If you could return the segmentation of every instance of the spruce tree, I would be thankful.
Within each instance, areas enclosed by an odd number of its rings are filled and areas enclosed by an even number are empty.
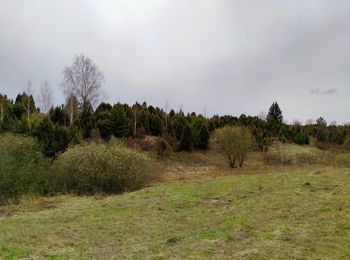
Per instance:
[[[203,124],[200,130],[198,138],[197,148],[200,149],[204,150],[208,148],[208,145],[210,136],[207,128],[205,124]]]
[[[267,121],[275,125],[280,124],[283,122],[283,117],[282,112],[277,102],[273,102],[273,103],[270,108],[269,111],[267,118]]]
[[[112,117],[113,135],[118,138],[125,137],[131,132],[131,120],[128,118],[123,105],[119,103],[115,105],[114,105],[111,111]]]
[[[283,123],[283,117],[282,112],[277,102],[273,102],[273,103],[270,108],[269,111],[267,118],[267,121],[269,128],[272,132],[273,133],[277,135],[279,132],[280,128]]]
[[[183,131],[180,141],[180,151],[184,151],[185,150],[189,151],[191,147],[192,143],[192,132],[189,124],[187,123]]]

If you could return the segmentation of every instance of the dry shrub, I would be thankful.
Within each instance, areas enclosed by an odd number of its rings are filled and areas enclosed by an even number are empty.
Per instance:
[[[284,165],[284,166],[293,164],[293,158],[285,152],[278,151],[276,152],[266,152],[262,153],[262,160],[264,164],[269,165]]]
[[[160,138],[158,141],[157,146],[157,154],[161,157],[167,156],[171,152],[172,148],[169,144],[164,138]]]
[[[98,140],[102,138],[101,135],[100,130],[97,128],[93,129],[92,128],[90,135],[90,136],[92,140]]]
[[[265,165],[273,165],[277,166],[282,165],[282,166],[295,165],[300,165],[298,166],[307,165],[319,164],[324,165],[332,165],[335,160],[335,155],[331,153],[325,152],[314,154],[316,153],[309,153],[289,154],[286,152],[277,151],[275,152],[268,152],[262,154],[262,159]]]
[[[316,141],[315,145],[319,150],[326,151],[331,151],[329,150],[336,151],[340,151],[338,150],[342,149],[342,145],[337,144],[333,142],[317,141]]]
[[[166,141],[170,146],[172,151],[178,151],[179,149],[179,142],[177,138],[175,137],[177,136],[169,135],[165,135],[164,138]]]
[[[340,167],[350,168],[350,153],[345,153],[341,154],[338,154],[336,157],[336,164],[339,168]]]
[[[131,148],[144,150],[145,151],[156,151],[159,138],[160,137],[152,136],[144,136],[142,137],[138,137],[134,138],[130,137],[127,139],[127,146]]]

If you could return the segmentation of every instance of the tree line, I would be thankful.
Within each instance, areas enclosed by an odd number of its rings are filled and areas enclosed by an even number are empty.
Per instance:
[[[315,123],[311,121],[304,125],[298,123],[292,124],[284,123],[282,110],[276,101],[272,104],[266,118],[243,115],[237,117],[229,115],[222,116],[216,115],[209,118],[200,114],[171,110],[164,109],[150,105],[145,102],[131,105],[122,103],[110,104],[105,102],[97,103],[101,97],[104,80],[103,74],[92,60],[84,55],[74,57],[72,65],[63,69],[62,89],[66,99],[64,104],[57,106],[52,106],[52,95],[47,80],[43,84],[36,99],[40,105],[39,109],[31,92],[31,85],[29,81],[26,91],[17,95],[15,100],[9,99],[5,94],[0,94],[0,132],[10,132],[33,136],[37,139],[44,156],[53,157],[66,150],[69,144],[79,143],[84,139],[91,139],[100,138],[108,140],[112,137],[123,138],[141,138],[146,135],[160,136],[164,147],[168,146],[177,151],[200,149],[204,150],[208,148],[210,134],[215,130],[227,126],[243,126],[250,129],[257,148],[263,151],[267,150],[275,138],[283,142],[293,142],[301,145],[308,144],[311,136],[322,142],[333,142],[341,145],[350,131],[350,127],[346,125],[330,125],[321,117],[317,119]]]

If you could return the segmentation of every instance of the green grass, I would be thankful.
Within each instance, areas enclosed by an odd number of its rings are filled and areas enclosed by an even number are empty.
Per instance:
[[[79,197],[63,196],[48,198],[26,199],[21,204],[0,209],[0,259],[33,258],[62,259],[75,258],[83,259],[144,258],[202,258],[229,259],[235,258],[262,259],[284,259],[288,258],[309,259],[350,259],[350,170],[328,170],[326,171],[301,171],[288,173],[247,176],[222,177],[210,180],[193,181],[189,183],[161,185],[122,195],[107,197]]]

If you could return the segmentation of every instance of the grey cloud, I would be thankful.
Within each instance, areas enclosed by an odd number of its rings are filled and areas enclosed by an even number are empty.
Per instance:
[[[311,95],[312,94],[321,95],[328,95],[333,94],[337,92],[337,89],[333,88],[325,90],[323,90],[319,88],[314,88],[310,90]]]
[[[111,102],[124,102],[145,101],[163,107],[167,98],[174,109],[183,104],[184,110],[202,112],[206,105],[208,114],[257,114],[262,110],[267,110],[272,101],[279,101],[287,120],[298,118],[302,121],[322,115],[329,121],[335,120],[342,122],[350,120],[350,109],[347,104],[350,97],[349,82],[350,53],[349,49],[350,39],[350,0],[308,0],[301,2],[290,0],[247,1],[243,0],[148,0],[103,0],[99,1],[81,0],[74,1],[62,0],[0,1],[0,92],[6,92],[12,97],[24,89],[27,78],[31,78],[34,86],[38,86],[46,77],[55,89],[56,103],[62,102],[63,98],[59,86],[62,77],[61,72],[64,66],[70,63],[73,56],[82,53],[92,58],[100,67],[106,78],[105,88]],[[310,91],[313,95],[299,96],[313,86],[319,87]],[[338,91],[343,95],[329,95]]]

